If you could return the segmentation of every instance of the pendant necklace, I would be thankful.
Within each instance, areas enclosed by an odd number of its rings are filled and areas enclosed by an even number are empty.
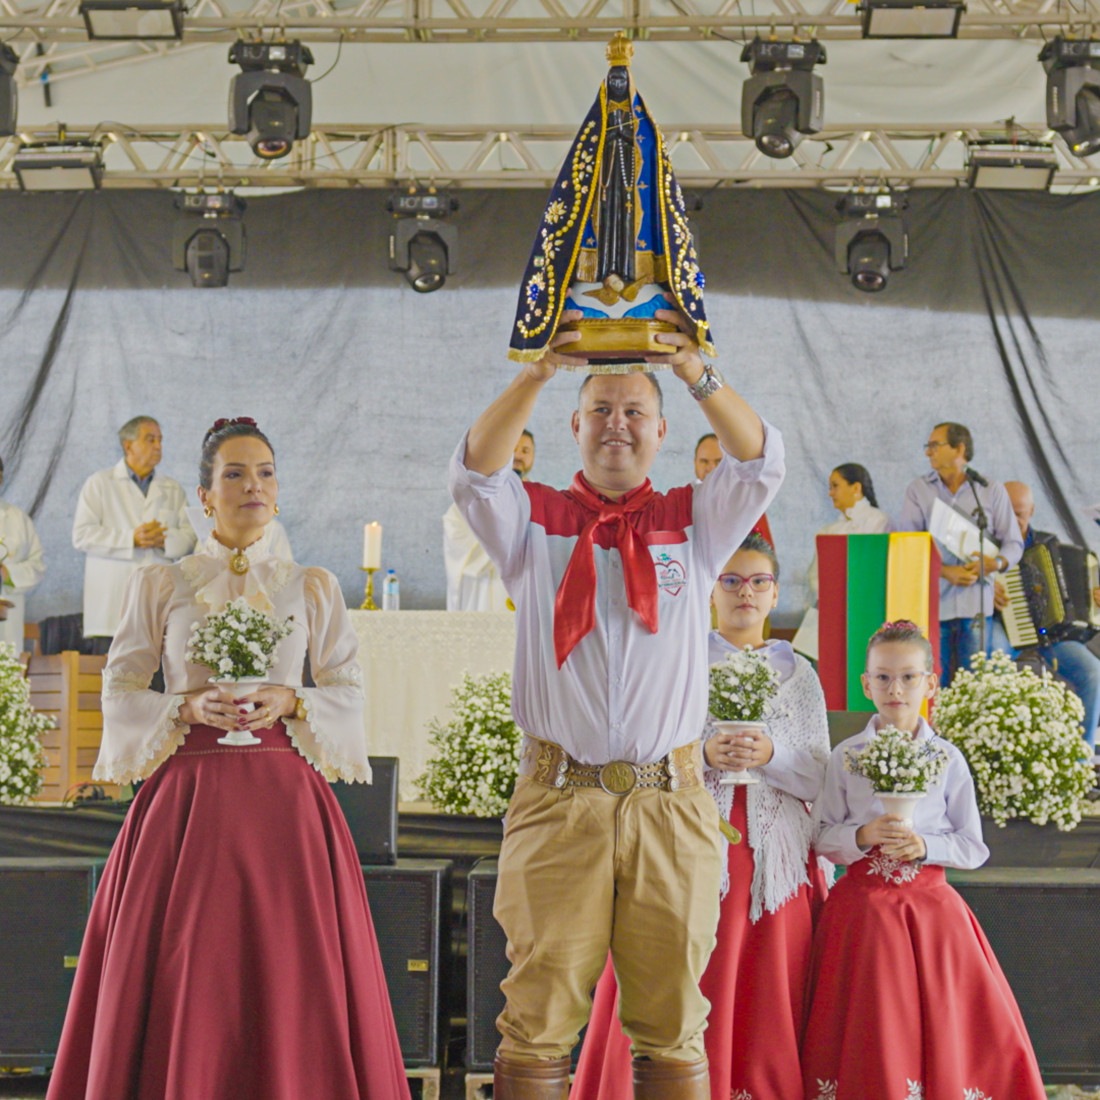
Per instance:
[[[237,575],[244,575],[249,571],[250,565],[249,559],[245,553],[239,549],[235,549],[229,560],[229,567],[232,572]]]

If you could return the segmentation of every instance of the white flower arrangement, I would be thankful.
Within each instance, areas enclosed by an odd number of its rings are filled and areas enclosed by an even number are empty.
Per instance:
[[[209,668],[216,679],[226,681],[263,677],[273,665],[275,649],[280,641],[292,632],[292,619],[279,620],[248,605],[244,597],[230,601],[221,611],[209,613],[203,623],[193,623],[186,654],[187,661]]]
[[[770,702],[778,692],[779,675],[757,651],[747,650],[733,651],[722,661],[711,665],[709,673],[709,689],[708,710],[715,719],[722,721],[761,721]]]
[[[424,773],[415,780],[416,787],[441,812],[500,818],[505,812],[516,782],[521,734],[511,715],[511,679],[508,672],[474,677],[467,675],[452,693],[453,720],[443,725],[434,719],[429,727],[429,744],[436,750]]]
[[[968,670],[959,670],[950,686],[939,693],[933,719],[937,731],[960,748],[974,776],[981,811],[1003,827],[1008,819],[1027,819],[1040,826],[1052,822],[1062,831],[1072,830],[1081,820],[1083,799],[1093,781],[1080,728],[1084,708],[1076,695],[1045,671],[1041,677],[1029,669],[1018,669],[1009,656],[998,652],[989,657],[975,655]]]
[[[46,762],[41,740],[42,734],[56,725],[53,718],[35,711],[30,702],[30,687],[13,645],[0,642],[0,804],[22,805],[37,795],[42,786],[42,771]]]
[[[845,750],[845,769],[851,773],[866,778],[877,793],[925,793],[931,784],[942,775],[947,763],[947,753],[930,739],[916,738],[892,725],[886,725],[877,731],[861,750]]]

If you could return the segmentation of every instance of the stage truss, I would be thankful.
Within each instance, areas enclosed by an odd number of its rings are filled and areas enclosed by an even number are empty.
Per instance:
[[[576,130],[573,126],[525,128],[483,126],[315,126],[308,140],[297,143],[289,157],[267,162],[256,159],[244,138],[230,133],[224,124],[147,126],[138,131],[106,125],[66,131],[66,140],[101,142],[105,167],[104,188],[192,188],[200,186],[267,189],[308,188],[388,188],[408,182],[460,188],[547,187],[553,182]],[[952,187],[965,185],[967,143],[1005,136],[1004,130],[992,134],[987,124],[970,124],[947,129],[926,125],[830,128],[802,143],[788,160],[769,160],[735,126],[699,128],[670,125],[663,128],[678,179],[685,189],[700,194],[711,188],[892,186],[899,187]],[[1075,191],[1095,188],[1100,180],[1100,153],[1088,161],[1072,155],[1060,136],[1035,126],[1016,125],[1015,134],[1052,141],[1059,163],[1053,190]],[[17,187],[11,160],[23,142],[58,140],[57,131],[27,131],[0,141],[0,189]]]
[[[203,44],[231,42],[239,36],[254,37],[285,34],[308,42],[421,43],[605,41],[620,28],[638,40],[693,41],[728,39],[742,43],[757,34],[815,36],[823,40],[860,39],[860,19],[856,5],[845,0],[615,0],[194,0],[185,16],[183,43],[88,41],[77,0],[0,0],[0,38],[11,43],[21,56],[20,81],[31,85],[46,73],[51,81],[120,65],[130,65]],[[969,0],[960,25],[960,39],[1031,39],[1038,43],[1058,33],[1087,35],[1100,26],[1100,0]]]

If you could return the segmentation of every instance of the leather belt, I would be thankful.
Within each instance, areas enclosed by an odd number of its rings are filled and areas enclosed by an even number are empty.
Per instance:
[[[677,747],[659,761],[642,765],[620,760],[598,765],[581,764],[557,744],[524,734],[522,742],[518,773],[546,786],[559,789],[580,788],[596,788],[615,796],[623,796],[638,787],[674,791],[700,785],[703,780],[702,742],[698,741]]]

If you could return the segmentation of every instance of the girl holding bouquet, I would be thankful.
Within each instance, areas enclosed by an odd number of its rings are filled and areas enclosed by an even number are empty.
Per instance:
[[[811,820],[807,805],[820,791],[829,745],[823,694],[814,669],[785,642],[764,640],[764,623],[778,599],[779,564],[770,543],[752,533],[729,560],[712,593],[719,627],[709,636],[712,667],[735,654],[753,653],[772,670],[778,686],[768,708],[767,731],[749,735],[718,733],[708,720],[705,745],[707,784],[720,809],[727,848],[716,948],[699,987],[712,1004],[705,1036],[712,1100],[788,1100],[802,1094],[798,1055],[815,901],[824,891],[824,876],[810,850]],[[630,1047],[616,1017],[617,991],[610,963],[599,983],[572,1094],[582,1100],[628,1100],[632,1096]],[[722,775],[747,768],[759,782],[749,785],[724,785]]]
[[[1011,990],[974,915],[946,881],[943,867],[976,868],[987,859],[972,779],[964,758],[955,746],[935,736],[920,710],[936,688],[931,647],[914,623],[901,621],[886,624],[870,638],[862,687],[879,711],[863,732],[838,745],[830,758],[824,789],[814,808],[815,846],[822,855],[848,868],[828,898],[815,934],[802,1062],[806,1100],[865,1100],[870,1097],[1042,1100],[1045,1094],[1032,1048]],[[885,812],[876,788],[897,791],[890,770],[906,773],[905,787],[924,791],[910,820]],[[898,730],[911,737],[928,766],[913,765],[912,744],[906,744],[905,760],[895,766],[876,751],[875,738],[894,739]]]
[[[104,731],[94,778],[122,783],[144,778],[108,861],[93,903],[48,1098],[52,1100],[298,1100],[309,1095],[334,1100],[407,1100],[409,1092],[355,846],[328,781],[370,781],[356,640],[337,581],[326,570],[300,567],[268,552],[278,489],[272,447],[253,420],[217,421],[204,437],[198,496],[216,529],[199,552],[176,563],[151,565],[133,574],[103,678]],[[266,684],[247,697],[242,687],[211,686],[211,671],[219,681],[262,672]],[[163,661],[166,692],[149,691],[150,678]],[[303,661],[308,653],[316,687],[302,687]]]

